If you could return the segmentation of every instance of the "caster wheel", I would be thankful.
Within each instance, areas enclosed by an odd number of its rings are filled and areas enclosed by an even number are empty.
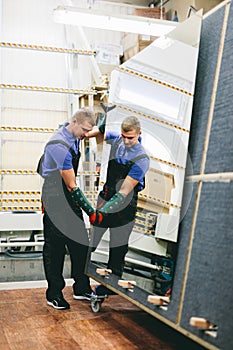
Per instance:
[[[94,313],[98,313],[100,310],[102,302],[101,301],[93,300],[95,301],[91,301],[91,308]]]

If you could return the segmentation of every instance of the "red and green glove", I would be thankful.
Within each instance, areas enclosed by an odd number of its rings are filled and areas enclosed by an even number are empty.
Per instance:
[[[74,202],[78,204],[86,213],[89,217],[93,214],[95,213],[95,211],[91,204],[87,199],[84,194],[79,187],[75,187],[72,191],[71,194],[72,199],[73,197]]]
[[[125,200],[125,196],[118,192],[112,196],[109,201],[108,201],[90,217],[90,220],[91,224],[100,224],[103,220],[103,218],[109,214],[115,213],[122,209],[122,205],[124,204]]]
[[[100,224],[103,220],[103,214],[98,211],[95,212],[89,216],[89,220],[92,225],[96,224]]]

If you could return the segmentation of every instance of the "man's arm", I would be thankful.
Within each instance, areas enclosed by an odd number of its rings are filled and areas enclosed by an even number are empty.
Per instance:
[[[86,134],[86,138],[97,137],[102,137],[104,140],[104,133],[100,131],[99,127],[95,126],[93,129]]]
[[[113,195],[111,199],[107,202],[105,203],[103,207],[98,210],[99,213],[103,215],[102,217],[97,218],[100,224],[104,215],[105,215],[117,212],[122,209],[122,205],[124,204],[126,196],[131,192],[138,183],[138,180],[136,180],[129,176],[127,176],[124,181],[119,191]]]
[[[92,206],[76,183],[76,179],[75,174],[73,168],[72,169],[64,170],[60,170],[61,175],[64,181],[69,192],[71,192],[71,195],[75,203],[76,203],[85,211],[87,215],[91,216],[93,215],[95,211]]]
[[[67,189],[71,192],[73,188],[77,187],[75,174],[73,168],[66,170],[60,170],[61,175],[67,187]]]
[[[120,193],[126,197],[134,188],[138,183],[139,181],[132,178],[133,177],[127,176],[122,184],[121,189],[120,187],[119,193]]]

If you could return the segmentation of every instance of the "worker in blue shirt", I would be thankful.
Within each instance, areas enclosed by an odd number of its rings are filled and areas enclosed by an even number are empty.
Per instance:
[[[84,224],[82,210],[83,210],[90,216],[94,214],[94,210],[76,183],[76,177],[80,155],[79,146],[81,140],[85,138],[86,134],[91,131],[95,123],[94,118],[94,112],[88,108],[81,108],[73,116],[70,123],[66,123],[51,137],[50,141],[46,144],[44,154],[41,161],[40,173],[44,179],[42,190],[42,201],[44,208],[43,227],[44,225],[44,239],[43,258],[45,274],[48,284],[46,292],[47,304],[57,309],[70,309],[69,303],[64,299],[62,291],[65,286],[65,282],[63,276],[63,271],[66,248],[69,252],[71,261],[71,275],[74,280],[73,289],[74,294],[73,299],[90,299],[91,290],[88,276],[84,272],[89,243],[87,231]]]
[[[121,125],[121,134],[114,132],[106,132],[104,138],[111,148],[107,172],[107,178],[102,191],[99,192],[95,222],[92,222],[94,226],[93,235],[91,239],[91,250],[94,251],[98,245],[105,231],[109,228],[110,236],[110,244],[108,263],[107,267],[115,274],[121,277],[124,266],[124,259],[128,249],[129,236],[133,229],[137,206],[138,194],[145,186],[145,175],[149,167],[149,158],[145,150],[141,144],[141,128],[139,120],[134,116],[129,116],[124,119]],[[105,129],[102,124],[98,129],[94,129],[86,135],[88,137],[96,136],[105,133]],[[96,294],[100,295],[111,294],[110,290],[101,285],[96,288]]]

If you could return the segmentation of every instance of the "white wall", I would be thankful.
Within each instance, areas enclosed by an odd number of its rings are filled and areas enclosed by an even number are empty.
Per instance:
[[[53,22],[53,10],[60,5],[66,5],[87,6],[87,1],[43,0],[1,0],[1,42],[81,49],[94,48],[95,44],[108,43],[120,44],[121,33],[84,29],[84,37],[78,27],[66,26]],[[94,72],[93,57],[66,54],[43,51],[0,47],[1,84],[47,87],[82,89],[88,89],[94,84]],[[17,89],[1,89],[1,126],[8,127],[50,128],[55,129],[71,116],[72,109],[71,105],[78,106],[78,95],[47,92],[39,92]],[[2,157],[2,170],[21,169],[35,170],[39,158],[47,139],[51,136],[51,133],[43,133],[30,130],[26,131],[1,131],[0,157]],[[4,191],[25,190],[36,191],[40,189],[40,182],[37,175],[2,175],[2,181],[0,185],[0,190]],[[98,1],[94,2],[98,8],[106,8],[115,13],[132,13],[134,7],[120,6],[116,4]]]
[[[59,2],[55,0],[23,0],[19,1],[13,0],[2,0],[2,26],[1,41],[5,42],[60,47],[66,47],[63,26],[53,23],[52,12]],[[68,119],[68,112],[67,95],[58,93],[38,92],[31,91],[1,89],[1,125],[5,127],[54,128]],[[1,48],[1,84],[10,84],[47,87],[68,87],[67,80],[67,67],[65,54],[29,50],[13,48]],[[35,170],[37,162],[45,144],[51,133],[27,131],[1,131],[1,146],[2,170],[17,169]],[[25,190],[36,191],[40,190],[40,181],[38,175],[2,175],[1,191]]]

